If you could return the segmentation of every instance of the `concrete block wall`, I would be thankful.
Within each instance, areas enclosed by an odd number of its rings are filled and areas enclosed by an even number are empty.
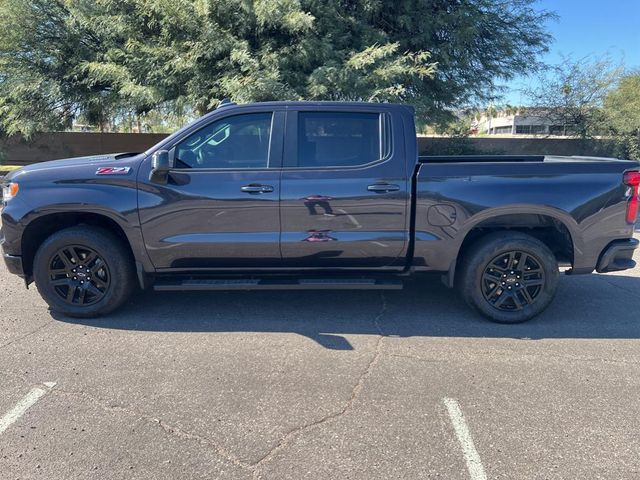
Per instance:
[[[49,160],[79,156],[125,152],[143,152],[167,136],[163,134],[138,134],[57,132],[34,135],[30,140],[19,137],[0,138],[0,164],[11,165],[24,165]],[[580,155],[613,156],[613,150],[608,142],[603,140],[590,140],[547,138],[451,138],[418,136],[419,151],[421,155],[470,154],[502,154],[525,155],[531,154],[554,155]]]

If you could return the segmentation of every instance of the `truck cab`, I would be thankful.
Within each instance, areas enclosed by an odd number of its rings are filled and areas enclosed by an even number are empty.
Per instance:
[[[414,169],[416,154],[412,111],[404,106],[405,115],[392,115],[396,106],[382,104],[266,103],[255,105],[226,107],[149,152],[138,171],[140,224],[153,267],[163,272],[217,269],[376,269],[401,270],[405,267],[409,238],[410,172]],[[153,175],[152,155],[166,150],[171,165],[165,176]]]

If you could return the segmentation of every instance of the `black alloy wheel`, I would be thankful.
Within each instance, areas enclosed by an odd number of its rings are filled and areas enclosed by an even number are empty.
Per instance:
[[[545,278],[541,261],[531,254],[523,251],[517,250],[503,253],[492,259],[486,267],[481,280],[481,287],[484,298],[490,305],[499,310],[508,311],[521,310],[535,302],[543,289]]]
[[[86,246],[78,245],[71,245],[59,249],[52,257],[49,263],[49,281],[57,295],[66,303],[73,305],[87,306],[97,303],[103,299],[111,285],[111,278],[107,264],[96,251]]]
[[[526,321],[541,313],[551,302],[557,290],[559,276],[558,263],[552,251],[539,239],[522,232],[510,231],[500,231],[485,234],[464,251],[456,275],[456,286],[467,303],[486,317],[495,322],[512,324]]]
[[[101,227],[89,225],[79,225],[58,231],[46,239],[38,249],[33,261],[33,276],[39,292],[50,307],[52,311],[73,317],[92,318],[107,314],[117,309],[136,291],[137,286],[134,261],[131,251],[124,239]]]

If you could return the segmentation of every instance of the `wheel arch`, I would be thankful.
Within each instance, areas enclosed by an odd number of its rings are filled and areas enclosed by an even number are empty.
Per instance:
[[[137,261],[130,240],[121,224],[107,214],[92,212],[50,212],[42,215],[30,221],[25,228],[22,235],[21,246],[22,258],[25,277],[30,281],[33,276],[33,262],[37,251],[45,240],[57,232],[74,226],[85,225],[104,228],[118,237],[126,248],[131,257],[132,261]]]
[[[473,217],[475,221],[467,223],[467,228],[462,232],[460,245],[455,259],[443,280],[447,286],[452,287],[454,283],[460,261],[468,250],[478,241],[486,235],[490,233],[502,231],[508,232],[513,231],[527,234],[541,241],[553,252],[559,264],[570,266],[574,265],[577,253],[581,251],[577,229],[577,225],[573,219],[564,212],[559,212],[552,208],[540,206],[521,206],[515,211],[514,207],[503,209],[493,209],[484,211],[479,215]]]
[[[468,231],[461,245],[458,256],[462,256],[467,249],[486,234],[499,231],[515,231],[527,234],[538,239],[550,249],[561,263],[573,264],[575,254],[573,236],[566,224],[554,217],[542,214],[526,213],[528,214],[504,214],[481,221]]]

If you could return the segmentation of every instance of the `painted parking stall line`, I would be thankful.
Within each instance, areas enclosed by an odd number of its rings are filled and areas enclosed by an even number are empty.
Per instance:
[[[0,419],[0,435],[14,423],[22,417],[27,410],[35,404],[55,387],[56,383],[54,382],[45,382],[41,386],[35,387],[24,397],[9,411]]]
[[[469,474],[471,480],[488,480],[479,455],[475,447],[472,436],[459,404],[456,399],[446,398],[443,401],[446,407],[452,424],[458,440],[463,452]]]

